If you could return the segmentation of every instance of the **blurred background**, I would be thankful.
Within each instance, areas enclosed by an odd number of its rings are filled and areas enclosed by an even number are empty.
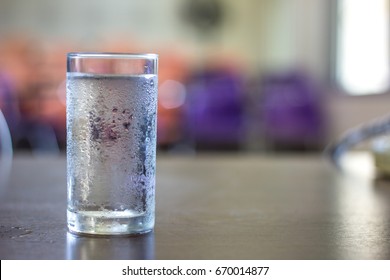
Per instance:
[[[166,0],[153,1],[133,0],[56,0],[0,0],[0,108],[9,126],[15,151],[48,152],[58,153],[65,150],[66,127],[65,102],[66,53],[71,51],[118,52],[154,52],[160,54],[159,73],[158,145],[159,151],[190,153],[200,151],[319,152],[332,140],[353,126],[388,113],[389,103],[389,0],[360,1],[344,0]]]

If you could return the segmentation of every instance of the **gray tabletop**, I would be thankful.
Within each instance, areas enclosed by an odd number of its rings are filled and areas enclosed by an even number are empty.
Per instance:
[[[156,224],[154,232],[142,236],[105,238],[81,237],[70,234],[66,229],[66,160],[64,156],[55,157],[15,156],[8,186],[1,192],[0,205],[0,259],[241,259],[390,259],[390,181],[378,180],[359,174],[342,174],[331,168],[325,160],[317,155],[283,155],[209,154],[194,156],[177,156],[159,155],[157,165]]]

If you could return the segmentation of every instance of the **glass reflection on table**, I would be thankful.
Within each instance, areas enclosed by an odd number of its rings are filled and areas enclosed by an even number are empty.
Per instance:
[[[99,260],[106,259],[154,259],[155,251],[154,236],[153,232],[141,235],[121,237],[102,237],[80,236],[67,232],[66,241],[67,239],[66,254],[67,259]]]

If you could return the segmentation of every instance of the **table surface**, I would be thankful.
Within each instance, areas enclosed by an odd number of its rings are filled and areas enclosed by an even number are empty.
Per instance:
[[[68,233],[66,229],[66,156],[33,156],[15,155],[8,185],[1,191],[0,206],[0,259],[240,259],[390,259],[390,181],[378,180],[371,174],[354,170],[341,173],[331,167],[329,163],[319,155],[289,155],[233,154],[202,154],[194,156],[157,155],[156,224],[154,232],[144,235],[132,237],[81,237]],[[352,162],[362,170],[364,159],[356,158]]]

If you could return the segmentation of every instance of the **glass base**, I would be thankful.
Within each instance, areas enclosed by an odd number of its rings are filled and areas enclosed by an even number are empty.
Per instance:
[[[149,232],[154,228],[154,220],[147,215],[134,212],[129,210],[123,211],[84,211],[74,212],[67,210],[68,230],[72,233],[86,235],[130,235],[141,234]]]

